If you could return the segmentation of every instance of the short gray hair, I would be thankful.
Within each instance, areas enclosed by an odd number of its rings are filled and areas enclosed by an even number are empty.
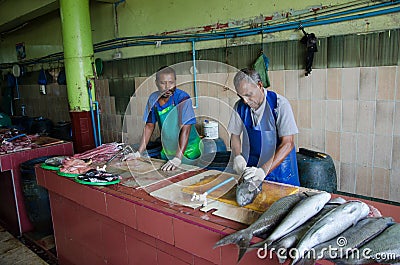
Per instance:
[[[262,82],[261,78],[259,74],[256,70],[247,68],[243,68],[245,69],[241,69],[235,76],[233,81],[236,91],[239,86],[239,85],[242,80],[246,80],[248,82],[254,82],[257,84],[259,83],[257,82]]]

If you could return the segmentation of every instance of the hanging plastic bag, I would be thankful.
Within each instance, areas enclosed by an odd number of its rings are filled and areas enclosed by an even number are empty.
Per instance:
[[[59,73],[58,77],[57,78],[57,83],[60,85],[66,85],[66,79],[65,68],[62,68]]]
[[[257,59],[253,66],[255,70],[259,73],[264,87],[269,87],[270,85],[270,81],[268,75],[269,60],[267,56],[263,53],[261,53],[261,54]]]
[[[47,85],[47,79],[45,70],[42,68],[39,72],[38,84],[41,85]]]

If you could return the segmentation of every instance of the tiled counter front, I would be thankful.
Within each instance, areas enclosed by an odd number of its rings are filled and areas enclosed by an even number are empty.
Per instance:
[[[21,184],[20,164],[29,160],[45,156],[66,155],[73,155],[73,145],[70,141],[65,143],[42,147],[28,150],[0,155],[0,221],[9,231],[15,235],[19,235],[25,232],[30,231],[33,227],[28,218],[25,207],[23,194]]]
[[[36,172],[39,184],[45,187],[49,190],[55,236],[59,261],[60,265],[79,264],[113,264],[117,265],[134,264],[237,264],[238,249],[233,245],[212,249],[213,245],[222,237],[245,227],[241,224],[182,206],[168,204],[148,195],[146,192],[125,187],[121,185],[114,185],[107,187],[98,187],[81,185],[68,178],[61,177],[54,173],[37,167]],[[239,264],[279,264],[276,259],[270,260],[259,259],[255,250],[245,255]],[[400,221],[400,207],[386,205],[379,203],[372,203],[385,215],[392,216],[396,213],[396,219]]]

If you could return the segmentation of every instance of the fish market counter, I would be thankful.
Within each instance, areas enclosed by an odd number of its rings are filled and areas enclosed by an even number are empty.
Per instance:
[[[118,184],[107,186],[92,186],[79,184],[70,178],[59,176],[53,171],[46,170],[36,166],[36,172],[38,183],[48,189],[50,198],[55,238],[59,264],[116,264],[120,265],[135,264],[237,264],[238,250],[235,245],[228,245],[213,249],[214,244],[223,237],[248,226],[247,225],[213,215],[212,211],[206,212],[184,206],[163,201],[151,196],[145,191]],[[256,251],[252,251],[245,254],[239,264],[279,264],[274,254],[272,260],[259,258]],[[382,215],[395,217],[396,222],[400,221],[400,207],[381,203],[367,201],[381,211]],[[182,179],[192,176],[194,172],[181,173]],[[261,239],[253,238],[253,244]],[[321,262],[327,264],[332,264],[328,262]]]
[[[21,151],[12,152],[0,155],[0,223],[15,235],[20,235],[25,232],[32,230],[33,227],[27,215],[24,202],[24,198],[21,185],[21,179],[20,164],[26,161],[44,156],[61,155],[73,155],[73,146],[72,142],[66,142],[56,139],[47,137],[43,140],[40,136],[36,141],[44,144],[38,147]]]

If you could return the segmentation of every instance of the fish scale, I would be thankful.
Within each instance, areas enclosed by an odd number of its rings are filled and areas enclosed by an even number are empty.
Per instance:
[[[282,221],[279,225],[266,240],[267,247],[273,242],[287,234],[303,224],[322,210],[325,204],[330,200],[331,196],[328,192],[322,192],[314,195],[303,200],[296,205],[287,215]]]
[[[334,260],[336,264],[366,264],[375,263],[394,264],[400,262],[400,224],[396,223],[389,227],[376,237],[364,245],[359,249],[358,253],[362,253],[366,251],[366,250],[370,250],[369,256],[373,257],[377,255],[389,257],[391,258],[381,259],[376,259],[364,257],[360,254],[357,256],[354,252],[348,259]]]
[[[296,245],[303,236],[319,219],[323,218],[325,214],[338,206],[333,204],[329,206],[327,203],[319,213],[310,219],[305,223],[273,243],[267,248],[273,251],[280,250],[278,258],[280,263],[284,263],[287,259],[286,252],[282,252],[282,249],[288,250]],[[266,242],[265,240],[251,246],[255,248],[263,247]]]
[[[291,264],[296,264],[303,257],[306,252],[310,250],[315,246],[326,241],[330,240],[340,234],[348,228],[367,216],[369,212],[369,207],[365,203],[357,201],[353,201],[341,205],[337,207],[329,212],[322,218],[315,223],[306,233],[301,239],[297,245],[296,248],[298,254],[295,258]]]
[[[218,241],[213,248],[229,244],[234,244],[238,245],[240,249],[238,261],[242,258],[246,251],[248,247],[253,236],[258,236],[267,233],[276,227],[279,223],[293,207],[301,201],[306,195],[302,193],[296,193],[282,198],[278,200],[274,203],[252,224],[248,227],[233,234],[227,236]]]
[[[348,252],[353,249],[359,248],[372,239],[377,236],[385,230],[389,225],[393,223],[393,218],[389,217],[381,217],[377,218],[367,218],[359,221],[355,226],[351,227],[342,233],[337,237],[331,240],[324,243],[318,245],[314,247],[314,251],[319,255],[317,259],[329,259],[329,253],[322,250],[328,248],[335,249],[335,253],[338,258],[342,258]],[[344,246],[339,246],[340,238],[347,240]]]

